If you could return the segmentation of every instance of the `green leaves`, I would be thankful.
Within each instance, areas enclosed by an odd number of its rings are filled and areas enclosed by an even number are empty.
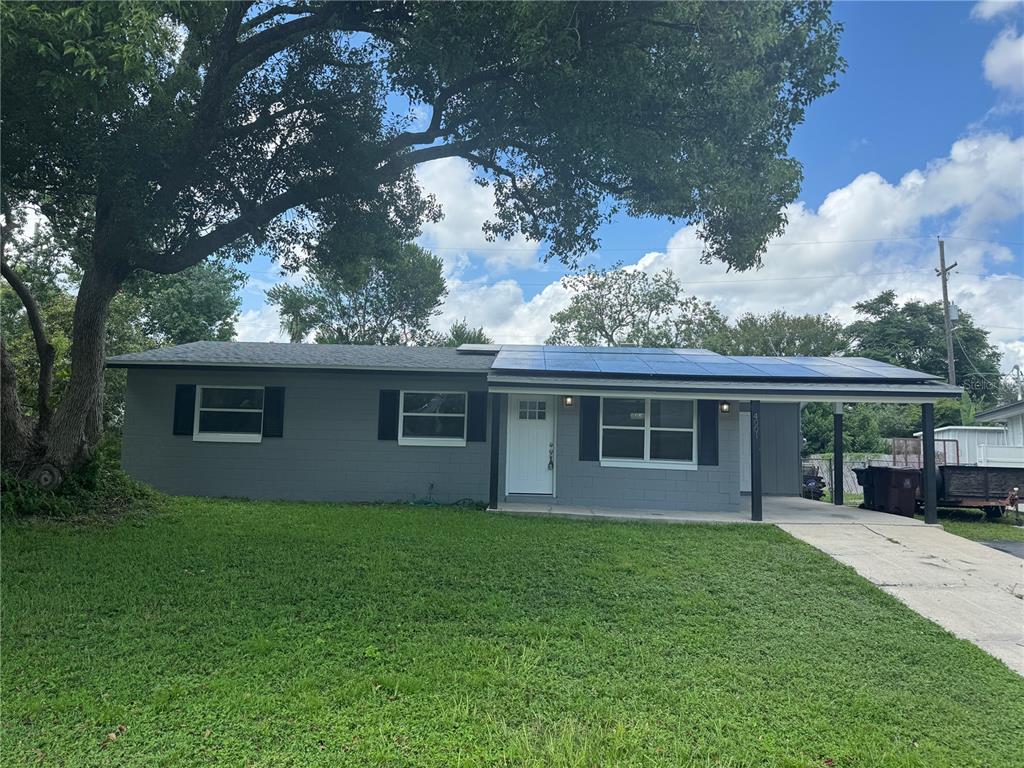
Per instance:
[[[280,284],[267,291],[267,301],[278,306],[283,328],[293,342],[302,342],[312,332],[317,342],[347,344],[427,344],[435,339],[428,326],[447,293],[441,260],[414,244],[403,244],[393,251],[382,251],[357,268],[342,272],[324,262],[314,262],[301,286]]]
[[[926,372],[943,378],[947,376],[947,358],[942,305],[939,301],[928,303],[909,301],[899,306],[894,291],[888,290],[853,307],[865,318],[852,323],[847,329],[857,354]],[[988,332],[976,326],[968,313],[962,311],[953,329],[954,358],[959,383],[977,400],[993,400],[999,390],[1000,378],[999,365],[1001,354],[988,340]]]
[[[568,307],[551,316],[553,329],[547,344],[576,344],[588,346],[699,347],[724,327],[725,319],[711,303],[684,294],[680,283],[668,268],[654,275],[638,270],[626,270],[619,264],[608,270],[589,269],[584,273],[563,279],[563,285],[574,292]]]

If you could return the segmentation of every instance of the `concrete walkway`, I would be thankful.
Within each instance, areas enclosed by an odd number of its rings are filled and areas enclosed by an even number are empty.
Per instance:
[[[1024,561],[1014,556],[946,532],[935,526],[878,524],[872,520],[838,525],[793,522],[779,524],[780,528],[855,569],[858,573],[914,610],[959,637],[971,641],[1024,676]]]

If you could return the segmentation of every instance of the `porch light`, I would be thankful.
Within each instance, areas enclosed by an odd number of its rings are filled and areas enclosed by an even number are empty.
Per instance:
[[[726,401],[722,401],[720,404],[720,412],[724,414],[730,412],[731,406],[730,402]]]
[[[564,395],[563,398],[563,405],[568,408],[573,407],[574,403],[574,399],[572,395]]]

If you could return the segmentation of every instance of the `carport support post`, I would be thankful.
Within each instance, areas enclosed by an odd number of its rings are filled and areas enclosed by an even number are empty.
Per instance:
[[[490,436],[490,476],[488,508],[496,511],[498,502],[498,481],[500,429],[501,421],[500,415],[501,395],[497,393],[491,393],[490,398],[491,423]]]
[[[750,401],[749,405],[750,415],[750,450],[751,520],[760,522],[763,518],[762,504],[761,440],[760,407],[760,401]]]
[[[923,463],[923,485],[925,522],[929,524],[937,524],[937,498],[936,465],[934,434],[934,408],[933,403],[923,403],[921,407],[922,411]]]
[[[834,403],[833,466],[833,504],[842,506],[844,502],[844,468],[843,445],[843,403]]]

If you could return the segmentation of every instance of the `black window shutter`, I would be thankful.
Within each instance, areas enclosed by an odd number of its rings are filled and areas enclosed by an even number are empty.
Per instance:
[[[283,437],[283,430],[285,395],[285,387],[265,387],[262,437]]]
[[[196,385],[190,385],[178,384],[175,389],[173,424],[172,435],[194,435],[194,426],[196,391]]]
[[[488,393],[484,391],[474,391],[468,393],[467,415],[467,442],[486,442],[487,436],[487,399]]]
[[[719,438],[718,434],[719,402],[714,400],[698,400],[697,405],[697,441],[698,465],[709,466],[717,466],[719,462]]]
[[[580,398],[579,445],[579,461],[599,461],[600,398],[595,396],[585,396]]]
[[[379,390],[378,436],[378,440],[398,440],[399,402],[399,390]]]

